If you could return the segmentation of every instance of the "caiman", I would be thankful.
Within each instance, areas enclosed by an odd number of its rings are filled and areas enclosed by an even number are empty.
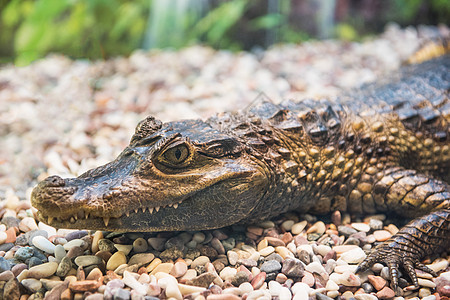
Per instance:
[[[277,105],[261,97],[246,109],[235,113],[222,113],[205,120],[189,120],[164,123],[150,116],[139,123],[129,145],[114,161],[89,171],[76,178],[47,177],[32,191],[32,205],[38,209],[38,219],[55,227],[117,231],[163,231],[204,230],[222,227],[237,223],[250,223],[292,210],[317,214],[325,214],[338,210],[360,215],[382,212],[391,212],[413,220],[388,240],[378,245],[358,268],[363,271],[376,262],[385,262],[389,267],[393,286],[397,288],[399,267],[405,269],[414,285],[418,285],[415,268],[437,275],[420,261],[424,256],[450,250],[450,102],[449,98],[450,76],[450,58],[448,54],[419,64],[402,67],[398,72],[375,83],[368,84],[330,100],[285,101]]]

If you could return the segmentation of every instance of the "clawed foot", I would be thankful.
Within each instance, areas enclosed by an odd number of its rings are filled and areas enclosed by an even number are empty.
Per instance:
[[[414,286],[419,288],[417,275],[415,269],[418,269],[437,277],[436,271],[435,272],[419,261],[419,255],[411,250],[401,246],[401,244],[392,240],[392,239],[379,245],[375,248],[357,268],[356,272],[362,272],[370,268],[374,264],[378,262],[388,265],[391,282],[391,286],[397,295],[402,294],[402,289],[398,286],[399,278],[399,267],[403,268],[411,279]]]

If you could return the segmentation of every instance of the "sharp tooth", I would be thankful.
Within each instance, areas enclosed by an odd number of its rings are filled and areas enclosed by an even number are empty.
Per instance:
[[[175,209],[178,208],[178,203],[174,204],[173,206]]]
[[[69,221],[71,223],[75,223],[75,218],[72,216]]]
[[[106,227],[108,226],[109,220],[111,218],[107,217],[103,217],[103,220]]]
[[[75,215],[72,217],[76,220],[78,220],[78,216],[76,215]]]
[[[52,223],[54,218],[49,216],[48,219],[48,221],[47,221],[50,226],[51,224]]]
[[[127,212],[129,211],[125,212],[125,214],[128,218],[129,216],[129,212]]]
[[[137,215],[139,209],[137,208],[134,210]]]
[[[172,204],[168,204],[169,207],[172,207],[174,205]]]
[[[158,212],[160,210],[160,206],[156,207],[155,208],[156,212]]]
[[[142,210],[143,213],[145,213],[146,209],[146,207],[143,207]]]
[[[155,208],[149,208],[149,212],[152,214],[154,209]]]
[[[86,219],[88,219],[89,215],[88,211],[87,213],[86,211],[85,218]]]

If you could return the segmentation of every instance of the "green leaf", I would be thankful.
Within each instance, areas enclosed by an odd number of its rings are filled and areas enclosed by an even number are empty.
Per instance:
[[[268,14],[255,19],[251,21],[250,26],[250,28],[254,30],[267,29],[271,29],[275,27],[279,26],[284,23],[285,23],[286,18],[284,15],[276,13],[272,13],[274,14]]]

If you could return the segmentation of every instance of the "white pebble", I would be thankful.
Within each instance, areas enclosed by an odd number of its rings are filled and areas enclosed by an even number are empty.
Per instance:
[[[369,225],[365,223],[352,223],[351,226],[355,229],[362,232],[369,232],[370,230],[371,229]]]
[[[316,247],[315,248],[315,252],[320,255],[323,256],[325,256],[330,250],[331,252],[331,247],[326,245],[321,244]]]
[[[4,244],[7,238],[7,234],[3,231],[0,231],[0,244]]]
[[[449,266],[449,262],[446,260],[442,260],[438,261],[433,263],[434,264],[427,265],[429,268],[436,272],[438,272],[442,270],[444,270]]]
[[[122,278],[123,283],[129,287],[134,290],[138,293],[142,295],[146,295],[147,293],[147,289],[144,285],[137,281],[137,279],[129,272],[128,271],[124,271],[123,276],[123,280]]]
[[[253,287],[250,282],[246,282],[242,283],[239,287],[239,288],[242,292],[242,294],[249,293],[252,291],[253,291]]]
[[[53,227],[46,224],[42,222],[39,222],[38,226],[40,230],[45,230],[48,234],[49,238],[51,236],[56,235],[56,229]]]
[[[224,281],[229,280],[231,281],[234,276],[236,275],[237,271],[238,270],[230,267],[225,267],[220,273],[219,275]]]
[[[76,246],[80,246],[87,242],[80,239],[74,239],[64,244],[63,246],[66,251],[68,251],[72,248]]]
[[[340,258],[350,264],[357,264],[361,262],[365,259],[367,255],[365,253],[360,247],[353,249],[343,253]]]
[[[431,281],[426,279],[418,278],[418,283],[419,285],[424,287],[435,288],[436,286],[436,284],[435,283]]]
[[[311,273],[315,273],[314,272],[319,274],[324,273],[326,273],[326,271],[322,265],[318,262],[313,262],[309,264],[305,267],[305,270]]]
[[[281,287],[281,288],[278,298],[280,300],[288,300],[292,299],[292,295],[290,291],[287,287]]]
[[[57,247],[46,238],[42,236],[35,236],[32,240],[32,244],[39,249],[45,252],[50,254],[54,254],[55,252],[55,247]]]
[[[278,296],[280,293],[282,286],[279,282],[273,280],[268,283],[268,285],[269,291],[272,296]]]
[[[326,286],[326,290],[329,291],[338,291],[339,289],[339,285],[337,284],[332,280],[328,280]]]

